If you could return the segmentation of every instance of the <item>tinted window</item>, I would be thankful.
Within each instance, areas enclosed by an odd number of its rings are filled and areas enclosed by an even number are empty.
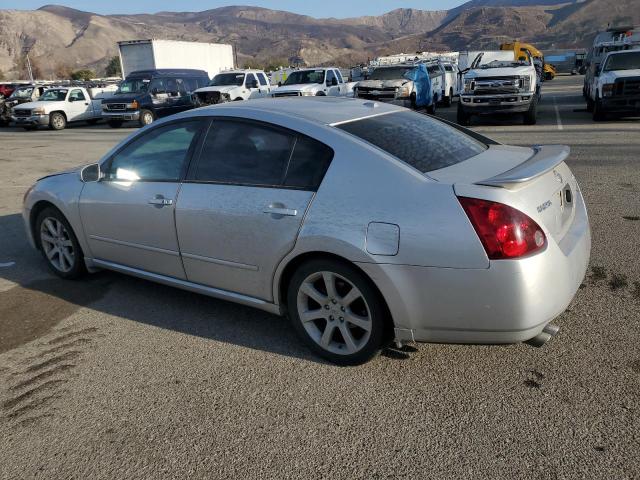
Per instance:
[[[486,145],[459,131],[433,118],[413,112],[398,112],[343,124],[337,127],[374,145],[391,154],[422,172],[428,172],[456,164],[480,153],[487,149]]]
[[[194,91],[199,88],[198,85],[197,79],[193,77],[188,77],[184,79],[184,84],[185,88],[188,93],[192,93]]]
[[[286,167],[290,158],[295,136],[269,127],[247,122],[220,120],[216,120],[212,125],[205,140],[195,174],[195,180],[250,185],[281,185]]]
[[[268,85],[268,81],[266,77],[263,73],[258,73],[257,75],[262,86],[266,86]]]
[[[253,88],[252,85],[255,81],[257,84],[257,81],[254,75],[250,73],[246,75],[246,84],[247,88]]]
[[[340,83],[344,83],[344,81],[341,73],[340,70],[336,70],[336,74]]]
[[[333,157],[333,151],[325,145],[313,139],[303,136],[299,136],[296,142],[287,171],[284,185],[304,189],[316,189],[320,184]]]
[[[176,181],[180,180],[190,147],[200,127],[200,122],[193,121],[169,125],[157,128],[133,141],[112,157],[105,169],[106,179],[128,181],[135,180],[158,181]]]

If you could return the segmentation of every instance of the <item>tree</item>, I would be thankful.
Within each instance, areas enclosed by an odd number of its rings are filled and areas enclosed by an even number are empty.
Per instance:
[[[81,80],[86,81],[91,80],[91,79],[96,77],[96,73],[91,70],[87,69],[81,69],[83,70],[78,70],[71,73],[71,79],[74,80]]]
[[[121,71],[121,67],[120,60],[119,56],[113,56],[109,61],[105,69],[105,73],[107,77],[119,77],[122,75]]]

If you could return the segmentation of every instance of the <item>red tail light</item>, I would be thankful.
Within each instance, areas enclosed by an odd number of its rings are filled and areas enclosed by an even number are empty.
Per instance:
[[[511,259],[521,257],[543,249],[546,244],[546,237],[539,225],[527,215],[509,206],[499,203],[485,200],[463,197],[458,197],[459,201],[467,214],[482,243],[489,258],[493,260],[502,259]]]

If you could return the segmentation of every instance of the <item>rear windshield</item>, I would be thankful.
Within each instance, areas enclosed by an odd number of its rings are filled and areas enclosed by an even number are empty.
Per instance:
[[[431,117],[413,112],[403,111],[359,120],[339,125],[339,128],[376,146],[424,173],[454,165],[481,153],[487,149],[487,145],[452,127]]]

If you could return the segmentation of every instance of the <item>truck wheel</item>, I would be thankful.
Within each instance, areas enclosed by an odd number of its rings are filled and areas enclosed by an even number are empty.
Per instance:
[[[415,92],[410,94],[410,105],[412,110],[416,110],[418,109],[417,104],[417,100],[416,102],[417,97]]]
[[[427,106],[427,113],[434,116],[437,110],[437,104],[438,100],[437,96],[435,97],[434,97],[431,105]]]
[[[538,103],[536,99],[534,99],[531,104],[528,111],[524,113],[524,124],[527,125],[535,125],[537,122],[537,103]]]
[[[449,107],[452,105],[453,93],[453,89],[450,89],[449,94],[449,95],[444,97],[444,105],[445,107]]]
[[[112,128],[119,128],[122,126],[123,122],[118,120],[110,120],[109,122],[108,120],[108,125]]]
[[[150,124],[154,121],[154,115],[152,111],[148,110],[142,110],[140,114],[140,118],[139,123],[141,127],[143,127]]]
[[[601,101],[597,96],[596,99],[593,105],[593,120],[596,121],[604,121],[606,118],[606,114],[604,113]]]
[[[53,112],[55,113],[50,114],[49,124],[49,128],[53,130],[63,130],[66,126],[66,118],[62,113],[58,112]]]
[[[586,105],[587,112],[592,113],[594,109],[594,103],[588,96],[586,99]]]
[[[470,126],[471,124],[471,116],[469,113],[465,112],[460,103],[458,104],[457,115],[457,122],[459,125],[466,126]]]

